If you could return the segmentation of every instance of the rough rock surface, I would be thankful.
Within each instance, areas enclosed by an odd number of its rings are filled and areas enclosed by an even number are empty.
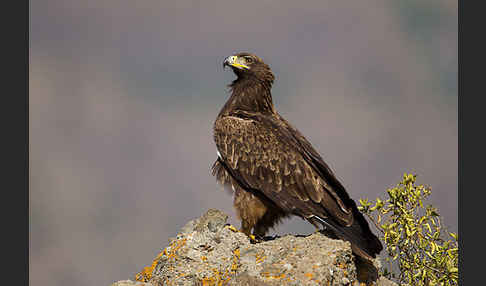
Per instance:
[[[163,250],[150,266],[136,276],[137,283],[128,280],[116,282],[111,286],[177,285],[357,285],[361,282],[373,282],[373,285],[389,286],[397,285],[383,277],[377,277],[377,270],[381,266],[377,258],[372,266],[368,265],[364,268],[352,253],[349,242],[329,238],[320,233],[315,233],[308,236],[297,236],[289,235],[256,243],[252,243],[246,235],[233,229],[226,223],[228,216],[217,210],[211,209],[201,217],[186,224],[176,238],[170,240],[169,246]],[[359,269],[369,269],[368,281],[358,280],[357,264]]]

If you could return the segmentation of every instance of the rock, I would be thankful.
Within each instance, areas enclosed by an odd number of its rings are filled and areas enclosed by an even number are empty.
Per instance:
[[[126,280],[122,280],[124,281],[119,281],[115,283],[111,284],[111,286],[153,286],[153,284],[149,283],[142,282],[136,281]]]
[[[268,238],[258,243],[251,243],[248,237],[242,233],[234,230],[226,223],[228,216],[217,210],[211,209],[201,217],[186,224],[176,238],[171,239],[168,245],[150,266],[136,276],[137,280],[151,284],[130,284],[126,281],[120,281],[112,285],[120,286],[131,285],[253,285],[357,285],[364,280],[356,269],[366,269],[368,282],[374,282],[374,285],[389,286],[398,285],[383,277],[378,277],[378,271],[380,264],[378,259],[364,267],[362,261],[356,261],[356,257],[352,253],[349,242],[329,238],[321,233],[316,233],[306,236],[300,236],[288,235],[276,238]]]

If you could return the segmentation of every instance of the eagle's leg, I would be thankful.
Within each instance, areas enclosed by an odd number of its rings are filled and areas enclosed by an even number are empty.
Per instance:
[[[248,192],[240,188],[235,189],[234,204],[238,217],[241,219],[241,231],[251,238],[252,229],[256,226],[257,222],[262,218],[267,210],[266,206],[263,203],[259,198]]]
[[[257,223],[254,228],[253,235],[254,233],[255,237],[260,238],[260,239],[264,237],[269,228],[266,224],[264,219],[262,217]]]
[[[269,229],[273,227],[279,222],[281,218],[285,216],[284,212],[280,210],[277,206],[268,206],[267,210],[263,216],[259,219],[254,228],[254,232],[253,233],[256,237],[263,238]]]
[[[253,228],[249,222],[250,221],[244,220],[242,220],[241,225],[241,233],[242,231],[245,235],[250,236],[251,234],[251,229]]]

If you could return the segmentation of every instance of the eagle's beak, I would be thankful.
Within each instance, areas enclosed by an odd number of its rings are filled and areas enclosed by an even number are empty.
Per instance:
[[[249,69],[249,67],[241,62],[240,58],[239,58],[236,56],[230,56],[226,58],[223,63],[223,68],[227,66],[231,66],[240,69]]]

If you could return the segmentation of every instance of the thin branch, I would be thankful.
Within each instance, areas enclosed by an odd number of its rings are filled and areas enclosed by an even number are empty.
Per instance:
[[[367,217],[371,220],[377,229],[383,234],[386,233],[383,230],[377,223],[372,216],[367,213],[366,212]]]

